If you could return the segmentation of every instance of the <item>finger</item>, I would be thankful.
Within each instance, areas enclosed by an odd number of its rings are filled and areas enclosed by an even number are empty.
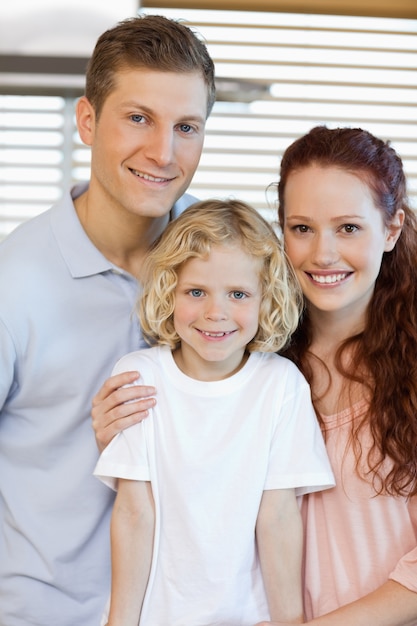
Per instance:
[[[122,405],[117,407],[107,416],[108,420],[104,426],[103,424],[102,415],[98,420],[92,419],[92,423],[98,448],[101,451],[109,444],[113,437],[125,429],[140,422],[149,416],[149,409],[157,403],[153,397],[148,399]]]
[[[134,414],[143,412],[153,407],[156,403],[156,399],[152,396],[141,398],[133,398],[127,401],[125,399],[125,394],[120,394],[121,398],[123,395],[123,402],[119,402],[104,414],[103,412],[103,408],[97,407],[93,410],[99,420],[101,419],[104,426],[104,420],[109,426],[109,424]]]
[[[142,410],[138,410],[114,421],[107,427],[103,433],[104,438],[112,437],[121,432],[126,428],[138,423],[149,417],[150,412],[147,408]]]
[[[100,402],[107,397],[117,389],[126,385],[132,384],[136,380],[139,378],[139,372],[135,371],[129,371],[109,377],[102,386],[95,396],[93,401]]]
[[[98,439],[102,440],[103,438],[103,433],[111,427],[112,430],[116,429],[118,432],[127,426],[115,425],[122,420],[130,417],[131,424],[141,420],[149,414],[142,415],[156,404],[155,398],[151,396],[146,398],[138,399],[133,399],[127,402],[125,396],[122,403],[118,402],[114,406],[113,401],[110,405],[110,398],[93,407],[91,413],[93,428]],[[108,435],[104,435],[105,439]],[[126,394],[121,395],[126,396]]]
[[[92,403],[92,415],[99,420],[101,416],[108,421],[108,414],[119,408],[121,412],[116,415],[116,418],[130,413],[129,407],[122,408],[126,405],[141,401],[145,402],[147,408],[154,405],[147,401],[156,394],[156,388],[148,386],[132,386],[120,388],[112,392],[108,397],[103,400],[94,399]],[[114,415],[110,417],[114,420]]]

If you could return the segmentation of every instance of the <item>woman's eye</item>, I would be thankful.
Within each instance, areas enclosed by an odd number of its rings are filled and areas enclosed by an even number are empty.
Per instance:
[[[309,227],[305,225],[301,224],[293,227],[293,230],[297,232],[304,233],[308,232],[309,231]]]
[[[355,225],[351,224],[347,224],[343,226],[344,231],[349,234],[357,231],[358,229],[359,228]]]

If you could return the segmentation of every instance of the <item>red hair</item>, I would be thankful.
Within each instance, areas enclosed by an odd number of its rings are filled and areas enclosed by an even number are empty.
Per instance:
[[[401,234],[393,250],[384,254],[372,297],[368,306],[364,330],[360,333],[345,340],[336,354],[336,367],[347,380],[359,382],[370,390],[370,402],[368,411],[363,421],[351,431],[358,463],[361,455],[359,433],[365,424],[369,426],[374,444],[367,458],[368,466],[378,493],[411,496],[417,494],[417,219],[407,201],[406,182],[401,159],[391,146],[368,132],[357,128],[343,128],[331,129],[321,126],[315,128],[289,146],[282,158],[278,191],[280,224],[283,228],[285,209],[285,187],[290,173],[312,165],[339,167],[359,177],[371,190],[376,206],[381,211],[386,226],[391,222],[398,210],[403,209],[405,217]],[[311,341],[310,319],[306,309],[285,355],[296,363],[311,384],[313,380],[313,372],[307,358]],[[342,356],[346,350],[353,348],[353,357],[348,366],[342,364]],[[387,476],[383,474],[382,464],[386,458],[393,464]]]

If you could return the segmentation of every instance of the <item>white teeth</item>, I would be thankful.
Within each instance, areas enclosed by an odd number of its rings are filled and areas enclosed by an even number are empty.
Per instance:
[[[339,282],[346,278],[346,276],[349,274],[345,273],[340,273],[342,274],[326,275],[327,276],[311,274],[312,277],[314,281],[323,284],[330,284]]]
[[[169,179],[163,178],[159,178],[155,177],[145,174],[142,173],[132,169],[131,171],[137,176],[146,180],[153,182],[164,182],[168,180]]]
[[[231,331],[227,332],[210,333],[210,332],[205,331],[201,331],[202,333],[203,334],[210,337],[220,337],[225,336],[231,333]]]

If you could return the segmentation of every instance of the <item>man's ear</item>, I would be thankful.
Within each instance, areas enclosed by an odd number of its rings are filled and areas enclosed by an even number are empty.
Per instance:
[[[401,233],[404,221],[405,215],[403,209],[399,209],[390,223],[386,228],[386,236],[385,251],[387,252],[393,250],[399,237]]]
[[[92,145],[94,137],[95,125],[95,111],[89,100],[83,95],[78,101],[76,105],[76,118],[78,131],[81,139],[85,145],[90,146]]]

